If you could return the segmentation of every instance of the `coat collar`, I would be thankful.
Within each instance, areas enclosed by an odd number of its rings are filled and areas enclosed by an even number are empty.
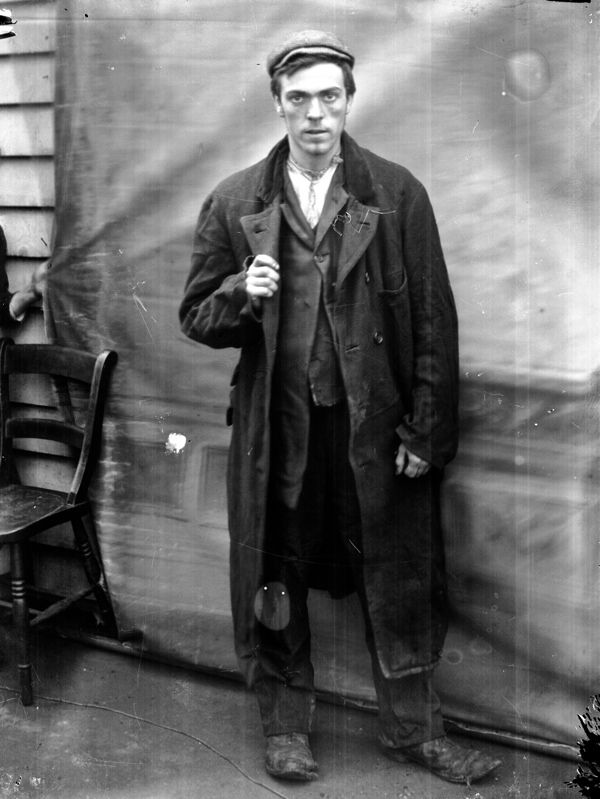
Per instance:
[[[349,135],[343,132],[341,143],[342,157],[344,161],[345,182],[348,193],[364,204],[372,204],[376,202],[373,177],[359,146]],[[275,197],[283,191],[283,168],[289,152],[289,144],[286,136],[276,144],[266,157],[262,179],[257,192],[259,198],[267,204],[272,203]]]

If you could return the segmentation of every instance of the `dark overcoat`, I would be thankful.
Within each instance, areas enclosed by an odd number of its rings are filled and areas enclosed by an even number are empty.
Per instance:
[[[361,510],[365,590],[377,651],[384,674],[394,677],[431,668],[439,657],[446,630],[446,602],[443,549],[439,517],[439,486],[442,468],[455,454],[457,442],[457,325],[455,308],[434,216],[425,189],[407,170],[360,147],[344,132],[341,143],[348,203],[336,222],[336,232],[342,232],[335,290],[334,333],[348,404],[351,430],[349,452]],[[288,148],[285,138],[260,162],[222,182],[204,203],[196,228],[191,269],[180,311],[182,330],[190,338],[214,348],[241,347],[241,356],[232,381],[231,400],[233,426],[228,469],[231,587],[236,649],[243,673],[251,681],[258,643],[255,597],[262,583],[266,501],[269,472],[271,380],[277,345],[279,310],[278,295],[264,302],[260,319],[253,313],[245,288],[245,267],[255,254],[267,254],[278,260],[283,177]],[[395,477],[395,453],[399,442],[435,466],[425,478]]]

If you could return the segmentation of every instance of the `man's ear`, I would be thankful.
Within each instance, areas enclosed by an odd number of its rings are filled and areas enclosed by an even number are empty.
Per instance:
[[[272,95],[273,100],[276,111],[280,117],[283,117],[284,115],[280,100],[276,95]]]
[[[346,115],[348,115],[352,106],[354,95],[349,95],[347,99],[347,102]]]

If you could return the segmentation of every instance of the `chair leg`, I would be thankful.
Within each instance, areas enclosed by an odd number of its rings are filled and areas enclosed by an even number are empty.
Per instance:
[[[81,556],[85,573],[89,583],[93,590],[105,631],[109,636],[118,637],[118,630],[112,604],[104,584],[104,576],[101,565],[90,543],[89,535],[81,518],[72,519],[72,524],[76,545]]]
[[[25,557],[24,546],[19,543],[15,543],[10,546],[11,554],[11,584],[13,615],[16,633],[17,643],[18,666],[21,692],[21,698],[23,705],[31,705],[33,701],[32,689],[30,653],[30,632],[29,613],[25,585]]]

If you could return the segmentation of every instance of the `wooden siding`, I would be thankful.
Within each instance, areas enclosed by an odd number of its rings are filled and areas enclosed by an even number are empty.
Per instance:
[[[0,41],[0,188],[0,221],[7,239],[9,258],[7,268],[11,290],[23,288],[38,263],[50,256],[54,210],[54,91],[55,3],[16,0],[8,5],[15,20],[15,37]],[[29,313],[24,323],[9,333],[18,340],[24,335],[28,340],[44,340],[44,329],[41,313]]]
[[[52,158],[3,158],[0,162],[0,195],[3,205],[12,207],[39,208],[54,207],[54,164]]]
[[[17,22],[14,37],[0,41],[0,224],[4,228],[8,247],[7,272],[11,291],[26,287],[34,268],[50,256],[54,215],[54,97],[55,2],[27,2],[15,0],[7,5]],[[46,338],[42,307],[31,308],[22,323],[0,332],[22,342],[42,341]],[[23,452],[25,481],[32,470],[37,477],[57,474],[62,465],[55,457],[33,460]],[[57,585],[61,582],[63,570],[55,567],[50,570]],[[8,569],[6,554],[0,551],[0,572]],[[37,393],[32,385],[31,397]]]
[[[24,105],[38,103],[48,104],[53,102],[55,85],[54,80],[54,58],[52,54],[11,55],[6,53],[7,44],[11,39],[0,40],[0,84],[2,88],[2,105]]]
[[[9,40],[10,53],[14,55],[38,55],[42,53],[54,54],[56,44],[56,29],[54,24],[55,12],[55,2],[19,2],[19,0],[10,0],[6,5],[11,9],[13,18],[18,20],[14,28],[16,36]]]
[[[0,224],[4,228],[8,245],[9,256],[29,259],[34,258],[44,259],[49,257],[54,216],[53,209],[32,207],[7,208],[0,206]]]
[[[8,244],[11,277],[22,283],[18,276],[18,264],[13,259],[45,259],[49,256],[54,204],[54,129],[53,111],[54,93],[55,3],[16,0],[9,5],[13,18],[17,20],[14,37],[0,41],[0,186],[0,223],[4,228]],[[24,269],[29,275],[31,264],[24,262]]]
[[[37,156],[52,156],[54,152],[54,111],[52,103],[47,105],[0,106],[0,157]]]

